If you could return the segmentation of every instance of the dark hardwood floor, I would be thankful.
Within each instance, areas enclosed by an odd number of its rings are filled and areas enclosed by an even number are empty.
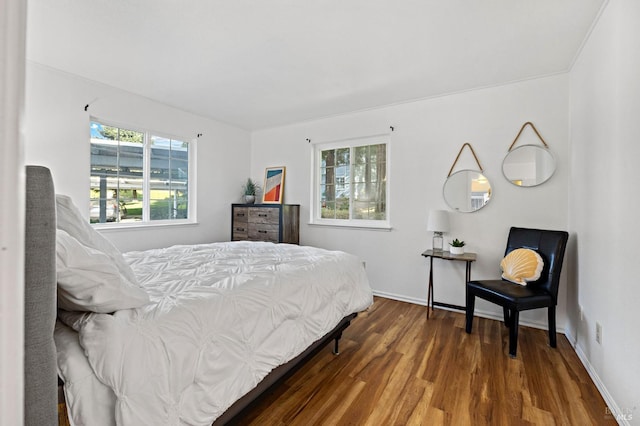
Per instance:
[[[546,331],[525,327],[520,327],[517,359],[508,357],[508,332],[501,322],[475,317],[473,333],[469,335],[464,332],[464,314],[438,310],[427,320],[425,307],[376,297],[374,305],[368,312],[361,313],[343,335],[340,356],[333,356],[330,345],[314,357],[310,362],[237,420],[242,425],[552,425],[584,425],[617,424],[607,411],[605,403],[564,335],[558,334],[558,348],[550,348]]]

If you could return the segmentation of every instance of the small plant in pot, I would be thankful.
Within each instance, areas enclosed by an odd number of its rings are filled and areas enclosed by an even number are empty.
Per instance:
[[[450,253],[453,254],[464,254],[464,247],[466,243],[457,239],[455,239],[449,243],[450,245]]]
[[[251,178],[248,178],[246,182],[242,185],[244,203],[249,204],[253,204],[255,201],[256,193],[260,188],[258,184],[254,182]]]

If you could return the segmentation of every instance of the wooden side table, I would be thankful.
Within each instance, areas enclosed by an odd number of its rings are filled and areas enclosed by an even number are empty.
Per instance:
[[[465,284],[470,281],[471,267],[471,263],[476,260],[476,253],[466,253],[459,255],[452,254],[448,251],[439,251],[427,250],[421,255],[430,259],[430,263],[427,304],[427,319],[429,319],[430,311],[435,306],[439,306],[466,311],[464,306],[448,304],[434,301],[433,292],[433,259],[438,258],[451,261],[463,261],[466,263],[465,276]]]

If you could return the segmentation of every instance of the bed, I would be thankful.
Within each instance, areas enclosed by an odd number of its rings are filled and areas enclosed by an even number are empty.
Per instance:
[[[61,376],[71,424],[224,424],[330,342],[337,346],[341,333],[358,313],[372,304],[372,295],[362,263],[353,255],[310,247],[259,242],[235,242],[181,246],[121,254],[83,220],[68,198],[55,196],[49,170],[31,165],[27,167],[25,357],[25,424],[56,424],[58,399],[57,376]]]

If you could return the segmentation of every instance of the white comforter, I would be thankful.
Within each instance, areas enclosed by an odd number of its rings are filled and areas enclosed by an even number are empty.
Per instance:
[[[65,390],[74,423],[95,425],[115,422],[125,425],[177,425],[181,424],[208,425],[235,401],[249,391],[275,367],[289,361],[330,330],[346,315],[366,309],[372,302],[372,295],[362,263],[355,257],[346,253],[284,244],[235,242],[188,246],[182,246],[125,254],[143,287],[148,291],[152,303],[141,308],[119,311],[113,314],[87,314],[66,320],[76,330],[88,361],[78,360],[77,338],[63,325],[56,329],[60,373],[67,384]],[[112,401],[92,401],[93,395],[104,400],[104,385],[111,389],[116,398]],[[89,378],[88,370],[96,374]]]

